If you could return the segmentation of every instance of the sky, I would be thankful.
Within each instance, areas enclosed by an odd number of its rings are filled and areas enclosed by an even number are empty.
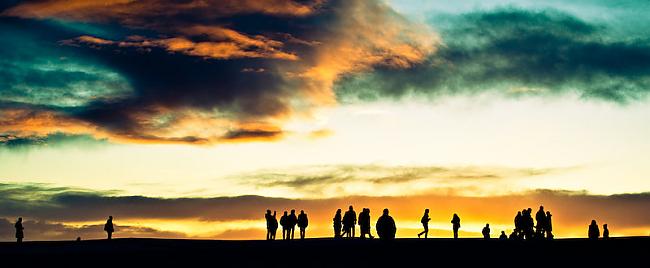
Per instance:
[[[309,237],[331,236],[331,220],[337,208],[370,208],[373,223],[383,208],[389,208],[397,223],[399,237],[414,237],[421,227],[419,221],[425,207],[431,210],[433,237],[451,237],[451,214],[458,213],[462,220],[461,236],[476,237],[487,222],[495,233],[512,231],[513,218],[520,209],[542,205],[552,213],[556,237],[584,237],[591,219],[607,224],[613,236],[650,236],[650,98],[650,18],[643,12],[650,7],[646,1],[451,1],[377,0],[203,0],[171,1],[149,0],[42,0],[38,1],[3,1],[0,5],[0,207],[0,241],[13,240],[13,223],[17,217],[25,218],[25,240],[58,240],[103,238],[102,226],[109,214],[115,218],[116,237],[156,237],[230,239],[263,239],[265,210],[305,210],[310,218]]]

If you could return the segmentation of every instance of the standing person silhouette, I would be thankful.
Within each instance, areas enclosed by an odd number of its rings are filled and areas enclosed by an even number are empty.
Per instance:
[[[280,222],[281,227],[282,225],[283,236],[283,240],[287,240],[288,238],[289,225],[288,224],[289,219],[288,218],[288,212],[286,211],[285,210],[282,217],[281,215]]]
[[[487,225],[482,229],[482,232],[484,239],[489,240],[490,238],[490,229],[489,224],[485,224]]]
[[[370,216],[370,212],[369,208],[363,208],[362,212],[360,213],[359,214],[358,219],[358,223],[360,227],[360,238],[366,238],[366,233],[371,240],[373,237],[370,232],[370,227],[371,221]]]
[[[395,238],[396,231],[396,227],[394,219],[390,216],[389,215],[389,211],[387,208],[383,210],[383,215],[379,217],[378,222],[377,220],[376,227],[377,233],[380,239],[389,240],[391,240]]]
[[[604,224],[603,227],[603,239],[609,239],[609,235],[608,224]]]
[[[16,222],[15,225],[15,238],[17,239],[17,243],[22,243],[24,236],[24,228],[22,224],[22,217],[19,217]]]
[[[596,240],[599,238],[600,234],[599,228],[595,220],[592,220],[588,230],[588,238],[592,240]]]
[[[266,223],[267,229],[267,233],[266,238],[267,240],[271,240],[271,229],[272,221],[275,216],[275,214],[272,215],[270,210],[267,209],[265,216]]]
[[[276,211],[274,211],[270,219],[269,228],[270,235],[269,240],[275,240],[276,238],[276,234],[278,227],[278,221],[276,217]]]
[[[459,217],[455,212],[451,221],[453,229],[454,239],[458,239],[458,231],[461,226],[460,223],[461,221]]]
[[[357,217],[356,213],[353,208],[350,204],[348,212],[347,210],[343,217],[343,222],[344,232],[348,238],[349,237],[354,238],[355,236],[355,226],[357,222]]]
[[[334,235],[335,238],[339,238],[341,237],[342,221],[342,215],[341,217],[342,210],[338,208],[333,219],[333,223]]]
[[[546,230],[546,226],[547,222],[546,218],[546,214],[544,211],[544,207],[540,206],[538,211],[535,216],[536,222],[537,222],[536,229],[536,238],[543,238]]]
[[[112,239],[112,234],[114,231],[113,221],[113,217],[111,216],[110,215],[104,227],[104,231],[108,232],[107,233],[107,239],[110,240]]]
[[[290,239],[293,240],[294,238],[295,227],[297,223],[297,217],[295,213],[295,209],[293,209],[292,208],[291,213],[288,217],[288,222],[290,235]],[[286,235],[289,236],[289,233]]]
[[[554,235],[552,233],[552,228],[553,230],[552,223],[552,213],[551,215],[550,211],[546,211],[546,235],[547,239],[553,239]]]
[[[308,225],[308,219],[307,214],[304,213],[304,210],[301,210],[300,214],[298,216],[297,220],[297,224],[300,230],[300,239],[304,239],[305,237],[306,229]]]
[[[421,219],[421,223],[422,223],[424,229],[422,232],[418,233],[418,238],[420,238],[423,233],[425,235],[425,239],[428,238],[428,223],[431,219],[429,217],[429,208],[425,209],[424,214]]]

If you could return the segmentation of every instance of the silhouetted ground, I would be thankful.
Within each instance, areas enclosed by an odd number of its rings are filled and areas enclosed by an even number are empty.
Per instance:
[[[481,265],[489,267],[526,267],[530,266],[565,267],[570,263],[579,267],[613,265],[617,267],[628,264],[638,267],[650,267],[650,237],[630,237],[595,241],[580,239],[561,239],[553,241],[506,241],[474,239],[461,239],[457,241],[449,239],[398,239],[390,242],[377,240],[358,240],[308,239],[304,241],[228,241],[206,240],[140,239],[88,240],[84,241],[26,242],[20,245],[13,243],[0,243],[0,263],[19,261],[26,267],[31,267],[35,264],[78,266],[146,267],[179,265],[185,267],[192,262],[201,267],[288,267],[295,268],[318,267],[428,267],[443,266],[466,267],[470,265]]]

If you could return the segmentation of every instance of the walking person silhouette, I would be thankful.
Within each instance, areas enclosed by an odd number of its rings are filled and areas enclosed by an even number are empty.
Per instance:
[[[423,233],[425,237],[425,239],[428,238],[428,223],[431,219],[429,217],[429,208],[425,209],[424,214],[421,219],[421,223],[422,223],[424,229],[422,232],[418,233],[418,238],[420,238]]]
[[[16,222],[15,225],[15,238],[17,239],[17,243],[22,243],[24,236],[24,228],[22,224],[22,217],[19,217]]]
[[[113,221],[113,217],[111,216],[110,215],[105,225],[104,226],[104,231],[108,232],[107,233],[107,239],[110,240],[112,239],[112,234],[114,231]]]
[[[306,229],[308,225],[308,221],[307,214],[304,213],[304,210],[301,210],[300,214],[298,216],[297,220],[297,224],[300,230],[300,239],[304,239],[305,237]]]
[[[335,238],[339,238],[343,235],[341,235],[342,223],[342,215],[341,217],[342,210],[338,208],[333,219],[333,223],[334,235]]]
[[[458,231],[461,226],[460,223],[461,221],[459,217],[455,212],[451,221],[453,229],[454,239],[458,239]]]

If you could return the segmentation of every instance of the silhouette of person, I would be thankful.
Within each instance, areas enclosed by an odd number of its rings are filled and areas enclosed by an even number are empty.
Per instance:
[[[506,231],[501,231],[501,235],[499,236],[499,240],[507,240],[508,238],[508,237],[505,232]]]
[[[554,235],[552,233],[552,214],[549,212],[551,211],[546,211],[546,235],[547,239],[553,239]]]
[[[361,213],[359,213],[358,218],[358,223],[360,227],[360,238],[366,238],[366,233],[371,240],[373,237],[370,232],[371,227],[369,226],[371,225],[370,212],[369,208],[363,208]]]
[[[270,219],[269,229],[270,233],[270,234],[269,240],[275,240],[276,238],[276,234],[278,227],[278,221],[276,217],[276,211],[274,211]]]
[[[609,235],[608,224],[604,224],[603,227],[603,239],[608,239],[609,237]]]
[[[390,216],[389,215],[389,211],[386,207],[383,211],[382,217],[381,215],[376,223],[376,227],[377,233],[380,239],[389,240],[391,240],[395,238],[396,231],[396,227],[394,219]]]
[[[357,217],[356,213],[353,209],[353,205],[352,207],[350,204],[348,212],[347,210],[342,219],[343,223],[344,233],[345,233],[347,237],[355,237],[355,226],[357,222]]]
[[[461,221],[459,217],[455,212],[454,214],[451,221],[453,229],[454,237],[454,239],[458,239],[458,231],[461,226],[460,223]]]
[[[593,240],[597,240],[599,238],[600,234],[599,228],[595,220],[592,220],[588,230],[588,238]]]
[[[334,235],[335,238],[339,238],[341,237],[342,223],[342,215],[341,217],[342,210],[338,208],[333,219],[333,223]]]
[[[288,212],[286,211],[284,211],[283,215],[280,219],[280,225],[282,226],[283,236],[283,240],[287,240],[288,239],[289,229],[289,221]]]
[[[271,220],[272,217],[271,212],[268,208],[266,211],[265,217],[267,232],[266,236],[266,240],[271,240]]]
[[[545,233],[547,221],[546,219],[546,215],[544,211],[544,207],[542,206],[541,205],[538,211],[535,216],[535,219],[537,223],[536,230],[536,237],[541,238],[543,238]]]
[[[428,238],[428,223],[431,219],[429,217],[429,208],[425,209],[424,214],[421,219],[421,223],[422,223],[424,229],[422,232],[418,233],[418,238],[420,238],[423,233],[425,235],[425,239]]]
[[[526,240],[529,240],[533,238],[534,231],[533,230],[534,224],[532,216],[532,210],[533,209],[529,208],[522,211],[522,227],[524,232],[524,236]]]
[[[110,240],[112,239],[112,234],[114,231],[113,221],[113,217],[111,216],[110,215],[104,227],[104,231],[108,232],[107,233],[107,239]]]
[[[308,226],[308,219],[307,214],[304,213],[304,210],[301,210],[300,214],[298,216],[297,220],[297,224],[300,230],[300,239],[304,239],[307,226]]]
[[[290,239],[292,240],[294,239],[294,235],[295,227],[297,223],[297,217],[295,213],[295,209],[292,209],[290,214],[288,217],[288,224],[289,228],[287,236],[290,234]],[[289,240],[289,237],[288,238]]]
[[[482,232],[484,239],[490,239],[490,231],[489,224],[485,224],[487,225],[482,229]]]
[[[15,238],[17,239],[17,243],[22,243],[24,236],[24,228],[22,224],[22,217],[19,217],[16,222],[15,225]]]
[[[515,228],[513,232],[517,234],[519,237],[523,233],[522,230],[522,217],[523,219],[522,212],[518,210],[517,214],[514,219]]]

